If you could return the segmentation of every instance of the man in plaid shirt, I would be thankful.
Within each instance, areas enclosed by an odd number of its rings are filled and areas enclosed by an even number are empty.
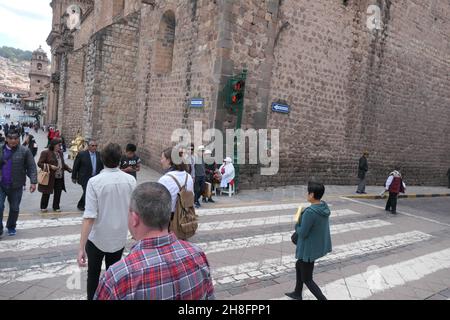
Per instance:
[[[133,193],[131,199],[128,221],[128,226],[133,238],[138,241],[131,250],[128,256],[112,266],[108,270],[102,278],[96,292],[94,300],[210,300],[215,299],[209,264],[205,255],[196,245],[184,241],[178,240],[174,234],[167,231],[171,214],[171,196],[168,190],[162,185],[158,183],[146,183],[137,187]]]

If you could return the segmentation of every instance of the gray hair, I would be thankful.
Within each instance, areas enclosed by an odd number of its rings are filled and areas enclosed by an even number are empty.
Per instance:
[[[154,182],[142,183],[137,187],[132,194],[130,204],[130,209],[139,215],[145,225],[152,229],[158,229],[161,231],[168,228],[171,216],[171,195],[164,185]]]

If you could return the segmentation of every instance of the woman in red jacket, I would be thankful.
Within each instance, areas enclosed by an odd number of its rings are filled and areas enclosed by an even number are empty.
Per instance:
[[[389,191],[389,197],[386,206],[385,210],[387,211],[391,211],[392,214],[396,214],[397,201],[399,192],[404,193],[405,193],[406,189],[406,186],[402,179],[402,177],[399,171],[395,170],[389,176],[387,180],[385,185],[386,191]]]

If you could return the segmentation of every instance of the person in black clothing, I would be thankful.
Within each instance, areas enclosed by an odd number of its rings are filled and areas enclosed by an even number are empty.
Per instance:
[[[450,167],[447,172],[448,182],[448,188],[450,188]]]
[[[33,157],[35,157],[37,153],[38,149],[38,148],[37,144],[33,135],[28,135],[28,139],[26,141],[28,147],[32,153]]]
[[[131,175],[136,179],[137,179],[137,174],[140,170],[141,160],[136,154],[137,147],[133,144],[128,144],[126,147],[126,155],[122,156],[120,168],[122,171]]]
[[[206,150],[204,154],[205,160],[205,176],[206,182],[210,183],[211,185],[211,191],[213,190],[215,183],[221,183],[214,178],[215,174],[218,169],[218,167],[216,163],[212,157],[211,158],[212,153],[210,150]],[[216,202],[212,199],[212,193],[211,196],[207,199],[204,195],[203,198],[203,202],[207,202],[214,203]],[[211,160],[214,163],[210,164]]]
[[[366,184],[366,174],[368,170],[368,163],[367,158],[369,154],[366,150],[363,155],[359,160],[358,173],[359,182],[358,187],[356,193],[361,194],[366,194],[365,190]]]
[[[3,136],[0,132],[0,144],[4,144],[6,140],[5,141],[5,137],[3,137]]]
[[[76,184],[77,183],[82,186],[83,190],[82,196],[78,203],[77,208],[81,211],[85,211],[85,202],[86,190],[88,182],[91,177],[95,176],[101,172],[104,167],[99,152],[97,152],[97,144],[95,140],[91,140],[88,146],[88,150],[80,152],[77,156],[74,162],[72,176],[72,182]]]

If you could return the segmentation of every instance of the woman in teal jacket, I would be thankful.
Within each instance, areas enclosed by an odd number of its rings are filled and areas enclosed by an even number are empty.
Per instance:
[[[294,292],[286,293],[287,296],[296,300],[302,300],[302,296],[303,284],[305,284],[314,296],[319,300],[327,300],[318,286],[313,280],[313,274],[314,264],[316,260],[324,256],[332,250],[329,222],[329,218],[331,213],[327,204],[321,200],[325,191],[324,185],[317,182],[308,182],[308,200],[312,205],[305,209],[301,216],[299,223],[295,226],[298,237],[296,252],[296,286]]]

